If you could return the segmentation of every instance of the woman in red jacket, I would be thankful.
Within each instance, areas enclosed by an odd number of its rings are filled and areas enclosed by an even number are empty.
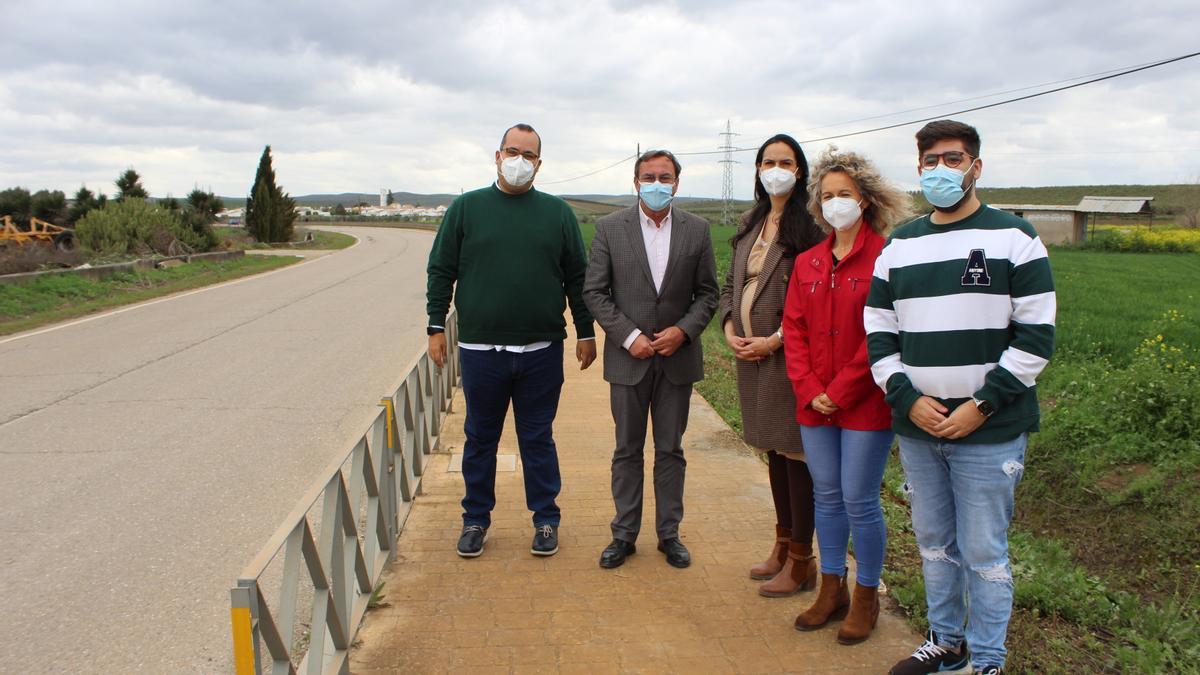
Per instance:
[[[910,214],[910,197],[885,181],[873,164],[859,155],[830,148],[818,159],[811,172],[809,209],[821,227],[833,233],[818,245],[797,255],[785,305],[783,328],[788,375],[796,397],[797,416],[814,485],[814,517],[820,549],[821,587],[814,604],[794,621],[798,630],[815,630],[833,619],[846,618],[836,637],[842,644],[854,644],[868,638],[880,611],[877,596],[887,536],[880,501],[880,486],[892,439],[890,408],[873,380],[868,363],[863,314],[876,258],[885,244],[882,234]],[[845,576],[848,538],[853,535],[857,568],[853,600],[848,593]]]

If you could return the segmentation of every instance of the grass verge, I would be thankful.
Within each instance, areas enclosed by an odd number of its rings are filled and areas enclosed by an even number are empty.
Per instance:
[[[317,250],[338,250],[350,247],[357,242],[357,238],[347,234],[322,230],[306,230],[313,233],[314,239],[313,244],[308,244],[303,248],[309,248]]]
[[[231,260],[215,262],[197,262],[172,268],[139,270],[99,280],[70,275],[49,276],[24,285],[0,285],[0,335],[7,335],[113,308],[287,266],[300,260],[289,256],[248,256]]]

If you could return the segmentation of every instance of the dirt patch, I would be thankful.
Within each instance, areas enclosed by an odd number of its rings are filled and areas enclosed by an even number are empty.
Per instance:
[[[1101,478],[1096,483],[1098,487],[1110,493],[1118,493],[1124,491],[1133,481],[1149,472],[1152,467],[1146,462],[1118,467]]]
[[[1121,673],[1113,664],[1115,649],[1118,645],[1111,634],[1087,631],[1074,623],[1055,616],[1044,616],[1019,608],[1013,611],[1008,629],[1007,644],[1010,650],[1005,670],[1016,673],[1081,673]]]
[[[47,269],[71,268],[81,264],[87,260],[87,255],[79,250],[63,251],[47,246],[30,244],[28,245],[0,247],[0,275],[32,272]]]

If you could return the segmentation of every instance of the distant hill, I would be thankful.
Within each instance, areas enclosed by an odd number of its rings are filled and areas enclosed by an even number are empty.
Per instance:
[[[1085,196],[1114,196],[1153,197],[1151,204],[1156,214],[1169,216],[1181,213],[1186,205],[1200,202],[1200,184],[1169,184],[1165,185],[1100,185],[996,188],[980,187],[979,196],[985,203],[1006,204],[1075,205]],[[929,210],[928,204],[920,193],[915,193],[915,200],[919,209]]]
[[[348,193],[326,194],[292,195],[293,200],[299,205],[312,206],[334,206],[338,204],[349,207],[364,202],[373,206],[379,204],[379,192],[373,193]],[[422,194],[393,191],[393,201],[398,204],[409,204],[425,207],[447,205],[458,195],[446,194]],[[235,208],[245,206],[245,197],[221,197],[227,208]]]
[[[1152,204],[1157,215],[1170,216],[1180,213],[1187,204],[1200,202],[1200,184],[1171,184],[1166,185],[1101,185],[997,188],[981,187],[979,193],[984,202],[1002,204],[1026,204],[1075,205],[1085,196],[1143,196],[1154,197]],[[635,204],[634,195],[572,194],[561,196],[571,204],[581,216],[600,217],[617,209]],[[360,193],[317,194],[294,196],[296,203],[309,206],[342,204],[347,207],[361,202],[377,205],[380,196],[376,193]],[[713,219],[721,213],[721,201],[716,198],[680,197],[674,202],[682,208]],[[426,206],[448,205],[457,195],[451,194],[422,194],[407,192],[393,192],[394,200],[398,203]],[[222,197],[227,208],[244,207],[245,197]],[[918,191],[913,196],[918,211],[927,211],[931,208]],[[733,206],[734,213],[741,213],[750,207],[751,201],[737,199]]]

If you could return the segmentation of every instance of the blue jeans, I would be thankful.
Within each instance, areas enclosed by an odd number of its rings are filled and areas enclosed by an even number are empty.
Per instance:
[[[930,627],[937,633],[943,646],[957,647],[965,638],[977,670],[992,665],[1003,666],[1006,657],[1005,640],[1013,602],[1013,580],[1008,558],[1007,530],[1013,514],[1015,488],[1023,473],[1027,434],[1007,442],[990,444],[934,443],[900,436],[900,455],[910,493],[913,525],[922,558]]]
[[[552,433],[563,380],[563,346],[561,341],[541,350],[523,353],[459,349],[462,385],[466,402],[465,441],[462,466],[466,494],[462,501],[464,525],[490,526],[490,515],[495,505],[496,450],[511,400],[523,472],[527,506],[533,513],[534,525],[559,525],[560,511],[555,501],[562,487],[557,452]]]
[[[853,532],[857,565],[856,584],[863,586],[878,587],[880,579],[886,543],[886,531],[880,499],[880,489],[893,435],[891,430],[861,431],[845,429],[835,426],[800,426],[808,467],[813,479],[815,524],[819,546],[821,573],[843,575],[846,565],[848,539]]]

